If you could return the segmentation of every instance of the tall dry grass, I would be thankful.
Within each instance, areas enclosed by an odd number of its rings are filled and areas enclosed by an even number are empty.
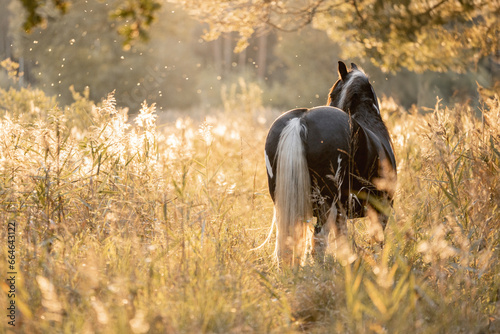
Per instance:
[[[364,252],[352,265],[342,266],[331,257],[322,265],[311,263],[299,269],[278,271],[272,260],[274,242],[256,251],[249,251],[265,239],[272,216],[272,202],[267,192],[263,150],[267,129],[275,114],[255,106],[254,110],[239,110],[237,102],[227,100],[225,112],[212,112],[203,122],[184,117],[172,122],[157,124],[155,106],[145,104],[132,121],[127,119],[127,112],[116,107],[113,94],[97,106],[75,92],[76,103],[62,110],[40,92],[25,90],[0,93],[3,114],[0,121],[0,220],[17,222],[16,254],[18,275],[16,283],[17,333],[239,333],[243,332],[380,333],[493,333],[500,330],[500,245],[500,174],[500,109],[498,96],[486,101],[480,116],[466,106],[445,109],[439,105],[426,115],[405,111],[387,99],[381,106],[394,141],[398,162],[398,188],[393,215],[386,231],[386,246],[381,253]],[[362,219],[350,225],[351,236],[362,241],[371,229]],[[6,248],[0,260],[0,272],[7,272]],[[15,332],[3,319],[1,332]],[[7,227],[0,229],[2,240],[7,240]],[[7,294],[1,293],[1,304],[6,306]]]

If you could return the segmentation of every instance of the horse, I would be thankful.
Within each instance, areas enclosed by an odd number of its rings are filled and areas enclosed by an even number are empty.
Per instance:
[[[338,62],[338,79],[329,92],[327,106],[294,109],[284,113],[274,121],[267,135],[265,146],[265,160],[270,194],[274,204],[274,216],[268,240],[276,226],[276,242],[275,255],[279,263],[296,265],[303,263],[309,246],[316,258],[323,260],[331,231],[335,233],[336,242],[347,244],[347,219],[367,216],[381,226],[382,236],[392,207],[396,178],[396,160],[389,132],[381,117],[378,99],[366,74],[352,62],[350,71],[343,62]],[[315,217],[316,224],[311,227]]]

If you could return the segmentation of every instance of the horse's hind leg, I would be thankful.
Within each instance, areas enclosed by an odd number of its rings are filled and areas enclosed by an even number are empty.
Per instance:
[[[385,238],[384,233],[389,217],[387,214],[381,213],[374,208],[369,204],[367,214],[368,218],[368,222],[369,226],[368,227],[370,242],[370,246],[375,250],[379,249],[379,250],[383,249]]]
[[[351,263],[357,259],[357,255],[353,251],[353,247],[356,247],[348,240],[347,217],[345,211],[338,207],[333,230],[334,234],[332,237],[331,236],[334,255],[338,261],[339,261],[344,265]]]
[[[335,228],[335,223],[337,215],[337,210],[335,206],[328,207],[327,205],[323,205],[319,208],[317,208],[317,221],[316,225],[314,229],[314,235],[312,239],[312,254],[318,261],[322,262],[324,261],[325,253],[328,247],[329,241],[329,235],[331,230]]]
[[[356,259],[356,256],[353,252],[348,239],[347,226],[347,221],[345,212],[333,204],[329,209],[325,210],[318,215],[318,223],[316,226],[313,241],[313,254],[318,261],[323,262],[328,248],[331,244],[333,247],[333,252],[336,258],[343,263],[350,263]]]

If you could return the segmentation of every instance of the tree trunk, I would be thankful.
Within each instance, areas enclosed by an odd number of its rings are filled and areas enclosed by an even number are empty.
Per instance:
[[[266,75],[267,69],[267,43],[268,33],[266,32],[261,31],[261,33],[259,37],[258,38],[258,46],[257,63],[258,67],[257,72],[257,76],[259,80],[264,80]]]
[[[222,75],[222,41],[220,37],[218,39],[213,42],[214,62],[214,69],[217,75]]]
[[[232,37],[231,33],[226,33],[222,36],[224,37],[223,52],[223,58],[224,56],[223,64],[224,74],[227,74],[226,75],[230,72],[232,63],[232,56],[233,52],[232,45]]]

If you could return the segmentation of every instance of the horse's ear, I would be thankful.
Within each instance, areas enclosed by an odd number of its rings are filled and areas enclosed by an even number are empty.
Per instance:
[[[345,80],[346,77],[348,73],[346,65],[341,61],[339,61],[338,64],[338,72],[341,80]]]
[[[351,63],[351,70],[358,70],[358,68],[356,64],[355,63]]]

